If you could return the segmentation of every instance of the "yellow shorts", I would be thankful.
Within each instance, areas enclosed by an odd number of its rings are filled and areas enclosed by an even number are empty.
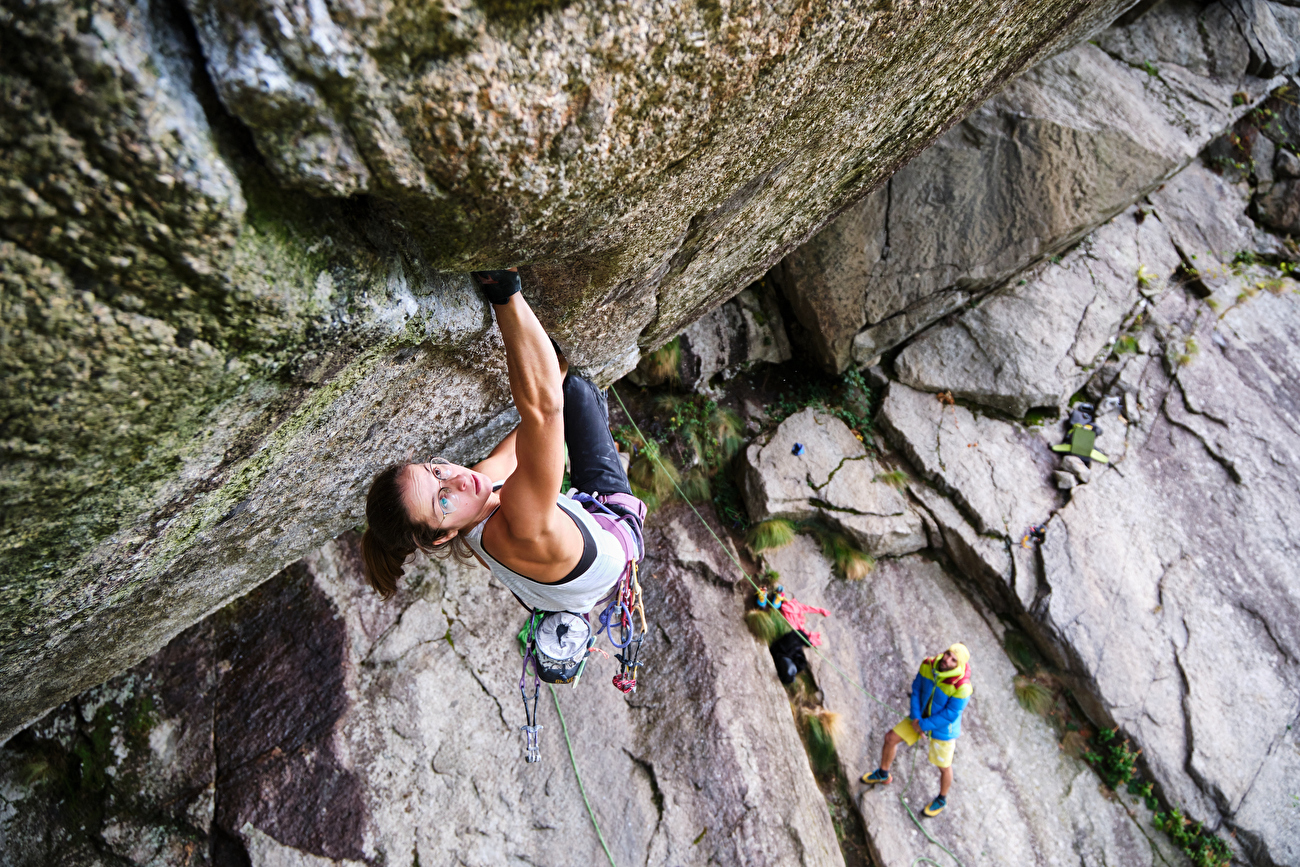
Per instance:
[[[938,740],[931,737],[928,755],[928,760],[935,766],[941,768],[951,767],[955,750],[955,740]],[[909,718],[904,718],[892,730],[909,746],[914,746],[919,738]]]

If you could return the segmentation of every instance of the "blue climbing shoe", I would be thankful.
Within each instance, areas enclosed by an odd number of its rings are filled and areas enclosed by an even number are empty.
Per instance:
[[[861,782],[871,785],[878,784],[888,784],[892,782],[892,775],[886,770],[878,769],[868,774],[864,774],[861,778]]]
[[[928,817],[932,817],[936,816],[944,810],[946,806],[946,797],[941,795],[933,800],[923,811],[924,815]]]

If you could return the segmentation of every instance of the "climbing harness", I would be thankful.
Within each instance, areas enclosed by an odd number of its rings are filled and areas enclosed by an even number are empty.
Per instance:
[[[681,499],[689,506],[697,518],[740,574],[758,591],[762,589],[740,563],[682,491],[677,482],[668,476]],[[814,652],[846,682],[875,703],[897,715],[902,713],[891,706],[859,684],[834,662],[818,650],[802,632],[793,630],[800,636],[806,647]],[[953,853],[937,841],[921,823],[904,799],[900,791],[898,798],[913,821],[929,841],[951,856],[959,867],[964,867],[963,862]],[[616,390],[611,386],[609,390],[615,397],[626,416],[642,441],[648,441]],[[920,856],[912,862],[911,867],[927,862],[938,867],[944,867],[926,856]],[[647,453],[656,463],[660,463],[656,452],[647,448]],[[916,751],[913,751],[913,773],[915,769]]]
[[[576,688],[591,652],[605,653],[593,645],[603,632],[620,653],[614,655],[620,666],[611,683],[625,695],[635,690],[637,669],[645,664],[638,659],[648,630],[639,580],[639,565],[645,554],[642,526],[646,512],[645,503],[629,494],[592,495],[571,491],[569,497],[579,503],[606,530],[618,540],[626,558],[626,566],[612,590],[602,601],[604,607],[598,614],[599,629],[593,630],[589,615],[566,611],[531,611],[526,625],[519,634],[523,659],[520,688],[527,724],[523,726],[525,762],[539,762],[539,734],[542,728],[536,720],[537,695],[542,681],[551,685],[571,683]],[[527,690],[527,675],[530,661],[533,667],[533,694],[530,700]]]

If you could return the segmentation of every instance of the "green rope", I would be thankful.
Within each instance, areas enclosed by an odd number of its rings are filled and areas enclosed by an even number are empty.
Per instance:
[[[573,769],[576,777],[581,795],[592,823],[602,847],[611,867],[616,867],[616,863],[604,838],[586,793],[578,767],[564,717],[559,704],[557,694],[553,685],[548,684],[562,729]]]
[[[665,470],[665,476],[671,481],[679,496],[691,509],[725,554],[756,591],[760,590],[759,586],[739,562],[683,492],[675,480]],[[870,699],[896,715],[902,713],[861,686],[835,663],[819,651],[801,631],[794,630],[805,644],[809,648],[838,673],[844,680]],[[615,389],[611,385],[610,390],[616,398],[620,406],[643,442],[647,440]],[[647,449],[647,453],[663,470],[663,465],[654,451]]]
[[[760,588],[683,492],[675,480],[665,470],[665,476],[671,481],[679,496],[687,504],[727,557],[757,592]],[[901,713],[859,684],[830,659],[819,651],[800,630],[793,630],[810,649],[840,675],[842,679],[882,707],[897,715]],[[958,857],[936,840],[922,824],[900,793],[899,800],[913,821],[929,841],[951,856],[960,867],[965,867]],[[648,441],[612,384],[609,390],[613,393],[624,413],[643,442]],[[912,867],[919,863],[924,862],[944,867],[926,856],[920,856],[912,862]],[[647,454],[664,470],[662,463],[654,450],[646,449]],[[914,751],[912,772],[914,773],[916,753]]]
[[[900,791],[898,798],[912,820],[930,842],[937,846],[950,856],[960,867],[964,867],[963,862],[950,850],[932,836],[910,807]],[[911,757],[911,769],[901,789],[905,792],[910,786],[910,782],[915,774],[918,751],[913,750]],[[909,867],[913,867],[923,861],[939,867],[947,867],[925,856],[918,856]]]

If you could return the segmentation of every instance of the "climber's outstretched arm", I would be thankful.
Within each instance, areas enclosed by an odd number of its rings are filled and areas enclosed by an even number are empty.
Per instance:
[[[568,547],[568,535],[576,535],[576,529],[568,519],[562,524],[556,519],[564,517],[554,505],[562,481],[564,457],[563,389],[560,365],[550,339],[521,294],[515,293],[506,304],[493,304],[505,345],[511,393],[521,420],[515,434],[516,466],[503,487],[500,510],[508,525],[512,537],[546,547],[553,545]]]

